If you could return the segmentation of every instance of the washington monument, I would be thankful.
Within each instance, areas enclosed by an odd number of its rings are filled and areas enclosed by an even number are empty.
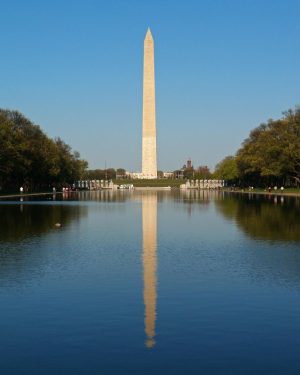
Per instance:
[[[144,66],[143,89],[143,119],[142,142],[142,177],[146,179],[157,179],[157,168],[156,145],[156,121],[155,98],[155,82],[154,59],[154,41],[150,29],[148,28],[144,42]]]

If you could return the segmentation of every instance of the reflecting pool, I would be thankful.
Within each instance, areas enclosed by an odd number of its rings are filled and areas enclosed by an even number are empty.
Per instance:
[[[0,201],[0,364],[1,374],[196,374],[298,374],[300,369],[300,199],[291,197],[199,191],[98,191]]]

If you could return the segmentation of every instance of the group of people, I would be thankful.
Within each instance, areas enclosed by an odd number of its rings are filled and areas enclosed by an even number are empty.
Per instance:
[[[73,190],[69,187],[63,187],[62,190],[64,192],[72,191]],[[23,186],[22,186],[19,188],[20,194],[23,194],[24,190]],[[52,189],[53,193],[56,193],[56,189],[54,186]]]
[[[279,189],[277,188],[279,187],[275,186],[273,188],[269,186],[269,187],[264,190],[264,191],[268,191],[270,194],[272,191],[273,189],[275,192]],[[251,191],[255,190],[254,189],[254,187],[253,186],[249,186],[248,190]],[[284,189],[284,188],[282,185],[280,188],[281,193],[283,193]],[[232,191],[235,189],[231,188]],[[244,189],[241,190],[244,191]]]
[[[284,191],[284,187],[282,185],[280,189],[281,193]],[[278,188],[277,186],[274,186],[274,190],[275,192],[279,189]],[[272,191],[272,187],[268,187],[268,192],[271,192]]]

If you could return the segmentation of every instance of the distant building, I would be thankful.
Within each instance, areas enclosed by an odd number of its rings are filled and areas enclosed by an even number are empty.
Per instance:
[[[126,171],[126,178],[131,179],[143,179],[144,177],[143,178],[143,173],[141,172],[130,172]]]
[[[193,167],[191,158],[190,158],[187,160],[186,169],[192,169]]]
[[[193,177],[194,170],[191,158],[189,158],[186,163],[186,164],[183,165],[181,169],[174,171],[174,176],[176,179],[191,178],[192,175]]]
[[[163,172],[163,178],[174,178],[174,172]]]
[[[174,171],[173,174],[174,172],[174,178],[179,179],[183,179],[184,177],[185,168],[182,168],[182,169]]]

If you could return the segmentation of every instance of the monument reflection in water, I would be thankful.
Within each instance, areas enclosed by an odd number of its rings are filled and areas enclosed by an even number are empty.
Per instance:
[[[145,319],[146,347],[150,348],[155,345],[155,339],[154,341],[155,333],[156,311],[157,292],[156,287],[157,254],[156,256],[157,248],[157,192],[148,192],[143,194],[142,195],[142,221],[143,243],[143,259],[144,281],[144,293],[145,315]]]

